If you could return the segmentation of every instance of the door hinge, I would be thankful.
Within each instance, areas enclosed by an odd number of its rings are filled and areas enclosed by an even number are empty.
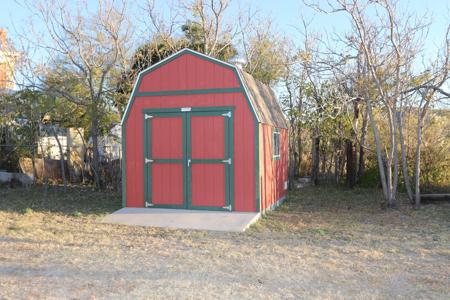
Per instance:
[[[221,116],[225,116],[231,118],[231,111],[230,111],[226,113],[221,114],[223,115]]]
[[[230,211],[232,210],[231,204],[227,206],[223,206],[222,208]]]
[[[154,206],[154,204],[147,202],[145,202],[145,207],[150,207]]]
[[[231,165],[232,161],[230,157],[229,159],[223,160],[222,161],[223,163],[227,163]]]
[[[145,158],[145,164],[149,163],[153,163],[153,160],[151,159]]]
[[[144,116],[145,120],[152,118],[154,117],[151,115],[145,114]]]

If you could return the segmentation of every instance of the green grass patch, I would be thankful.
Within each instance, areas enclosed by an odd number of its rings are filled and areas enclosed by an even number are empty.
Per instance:
[[[27,207],[23,209],[22,212],[24,215],[31,215],[33,213],[33,209],[29,207]]]

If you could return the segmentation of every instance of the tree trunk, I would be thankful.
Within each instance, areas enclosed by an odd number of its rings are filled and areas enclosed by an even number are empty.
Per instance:
[[[414,204],[414,199],[412,190],[411,189],[410,180],[408,172],[407,157],[405,144],[404,139],[403,130],[402,113],[400,112],[399,111],[397,120],[399,124],[398,126],[399,128],[399,135],[401,151],[402,167],[402,173],[404,181],[405,187],[408,197],[412,204],[413,202]]]
[[[386,175],[385,168],[382,155],[381,143],[379,134],[377,126],[373,116],[370,99],[367,102],[368,112],[369,118],[373,133],[375,141],[377,158],[378,165],[380,176],[382,187],[384,199],[386,201],[388,201],[389,195],[389,193],[386,181]]]
[[[361,179],[365,172],[365,147],[367,131],[368,123],[368,111],[366,107],[366,109],[363,118],[361,133],[360,143],[359,152],[358,173],[358,181]]]
[[[335,166],[334,170],[335,176],[335,182],[337,186],[340,182],[340,178],[341,174],[340,170],[341,160],[341,145],[342,141],[339,137],[335,143]]]
[[[396,202],[394,191],[394,184],[396,180],[396,176],[399,176],[397,171],[397,175],[393,169],[396,151],[396,125],[394,121],[396,119],[393,115],[393,110],[390,108],[388,108],[389,126],[389,131],[390,149],[386,151],[386,166],[385,164],[386,172],[386,179],[388,195],[387,202],[387,207],[391,207],[395,206],[395,200]],[[398,167],[397,170],[398,172]]]
[[[301,175],[301,168],[303,153],[303,142],[301,132],[301,128],[302,127],[298,126],[297,144],[298,156],[298,161],[296,171],[299,176]]]
[[[61,143],[59,139],[58,135],[54,127],[53,128],[53,134],[55,138],[58,145],[60,157],[60,161],[61,173],[63,181],[64,188],[64,192],[67,192],[67,180],[66,176],[64,158],[64,154]]]
[[[98,141],[98,119],[96,114],[94,114],[91,125],[91,130],[93,146],[92,152],[93,150],[93,169],[95,186],[99,189],[101,185],[99,173],[99,162]]]
[[[356,183],[356,147],[354,143],[350,140],[346,140],[346,173],[347,171],[346,177],[349,188],[354,188],[354,187]]]
[[[319,155],[321,158],[321,164],[319,169],[322,174],[326,174],[326,170],[327,160],[327,152],[325,146],[326,145],[322,145],[321,154]]]
[[[320,156],[320,138],[317,133],[318,133],[317,127],[314,131],[314,135],[312,143],[312,159],[311,174],[311,178],[312,182],[314,185],[318,185],[319,165],[320,159],[319,154]]]
[[[302,128],[302,124],[298,117],[297,118],[297,124],[296,128],[297,132],[297,145],[298,161],[297,165],[296,172],[298,176],[301,176],[302,169],[303,151],[303,147]],[[302,96],[298,95],[297,113],[300,117],[303,113],[303,103]]]
[[[42,167],[43,165],[42,175],[45,188],[45,192],[47,192],[48,188],[48,178],[46,172],[45,155],[44,149],[43,148],[42,143],[39,143],[41,149],[42,157]]]
[[[394,118],[395,127],[394,128],[394,142],[393,149],[394,147],[393,156],[394,172],[393,176],[393,180],[391,196],[391,204],[392,206],[396,206],[396,199],[398,184],[399,165],[398,158],[398,148],[397,127],[397,122]],[[394,117],[395,119],[395,114]]]
[[[354,111],[352,123],[351,134],[351,138],[346,140],[346,146],[347,176],[347,183],[350,188],[353,189],[356,183],[357,169],[357,162],[356,145],[357,139],[356,128],[358,127],[359,115],[359,105],[361,100],[358,96],[353,102],[353,107]]]
[[[66,147],[67,165],[67,171],[69,179],[69,183],[72,183],[73,181],[73,176],[72,172],[73,168],[73,165],[71,161],[71,149],[69,145],[69,143],[68,142]],[[69,132],[69,129],[68,130]],[[70,136],[70,133],[69,134]]]
[[[417,131],[417,142],[415,154],[414,176],[415,186],[415,206],[417,210],[420,206],[421,202],[420,193],[420,167],[421,157],[420,152],[422,140],[423,118],[421,115],[421,112],[419,108],[418,124]]]
[[[82,167],[81,165],[81,171],[82,181],[83,185],[86,181],[85,175],[86,165],[86,158],[85,160],[87,150],[88,148],[85,140],[79,128],[76,128],[77,132],[79,135],[82,141],[84,149],[84,156],[82,157],[80,157],[80,159],[83,163]]]
[[[295,171],[297,163],[296,155],[293,140],[293,139],[291,136],[289,147],[289,157],[290,155],[289,164],[289,173],[288,178],[289,186],[289,190],[293,190],[294,189]]]
[[[288,187],[289,191],[294,189],[294,185],[295,173],[296,166],[295,143],[295,131],[293,130],[295,125],[295,119],[292,115],[289,119],[289,142],[288,146],[289,152],[288,173]],[[293,109],[292,104],[292,94],[289,99],[291,99],[290,102],[290,111],[294,110]],[[290,92],[289,88],[287,92]]]
[[[327,167],[327,171],[326,169],[327,174],[333,174],[332,170],[333,168],[335,156],[334,155],[330,155],[329,163]]]
[[[34,143],[33,142],[32,149],[32,159],[31,157],[32,163],[33,179],[33,184],[36,183],[37,178],[36,161],[36,148]]]

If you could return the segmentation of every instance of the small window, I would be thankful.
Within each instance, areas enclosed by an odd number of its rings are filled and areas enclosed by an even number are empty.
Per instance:
[[[279,159],[280,157],[280,132],[276,128],[273,132],[273,159]]]

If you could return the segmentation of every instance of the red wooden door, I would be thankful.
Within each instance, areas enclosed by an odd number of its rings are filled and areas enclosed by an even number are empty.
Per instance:
[[[187,129],[188,135],[187,139],[188,173],[188,208],[198,209],[231,210],[230,195],[230,176],[232,160],[230,156],[230,134],[231,112],[220,111],[214,112],[205,112],[190,112],[187,118]]]
[[[184,172],[185,154],[185,140],[184,128],[185,118],[182,113],[150,113],[145,115],[146,127],[145,133],[146,143],[145,156],[146,168],[145,177],[146,199],[146,206],[169,207],[185,208],[185,176]]]

